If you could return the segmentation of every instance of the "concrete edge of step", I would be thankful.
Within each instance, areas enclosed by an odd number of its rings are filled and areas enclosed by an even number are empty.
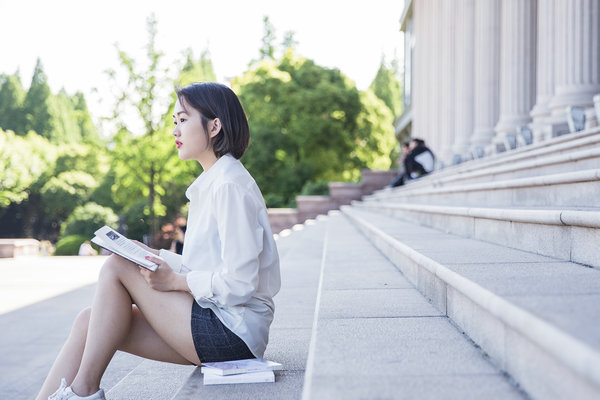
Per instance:
[[[371,209],[386,209],[435,214],[475,218],[488,219],[534,224],[583,227],[596,229],[600,228],[600,210],[541,209],[522,209],[446,206],[415,204],[408,203],[368,202],[355,201],[351,205],[358,208]]]
[[[408,246],[400,242],[360,216],[349,207],[343,207],[341,211],[353,221],[374,234],[391,246],[399,251],[447,284],[451,286],[482,308],[538,345],[550,355],[581,376],[600,386],[600,353],[593,348],[572,337],[556,327],[485,289],[441,264],[427,257]]]
[[[511,179],[488,182],[480,182],[448,186],[442,185],[435,187],[418,188],[414,190],[400,190],[380,193],[378,196],[370,196],[363,198],[366,200],[383,201],[394,200],[416,196],[448,194],[464,192],[470,192],[490,190],[513,189],[518,189],[543,186],[583,183],[600,181],[600,169],[588,169],[585,170],[531,177]]]

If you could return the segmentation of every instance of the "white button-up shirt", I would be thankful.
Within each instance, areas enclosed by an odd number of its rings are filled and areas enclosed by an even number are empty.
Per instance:
[[[280,278],[279,259],[269,222],[266,207],[260,191],[254,180],[239,160],[228,154],[221,157],[209,170],[202,173],[187,189],[186,194],[190,202],[182,256],[163,249],[160,254],[176,272],[186,273],[188,286],[199,305],[211,309],[226,326],[243,340],[254,355],[262,358],[268,341],[269,328],[273,318],[274,310],[273,296],[280,290]]]

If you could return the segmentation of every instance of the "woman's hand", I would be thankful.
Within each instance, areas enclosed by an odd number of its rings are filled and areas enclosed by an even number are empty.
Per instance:
[[[143,243],[136,240],[132,240],[135,244],[152,253],[152,254],[159,255],[159,250],[158,250],[151,248]]]
[[[158,257],[146,256],[146,259],[159,265],[159,267],[153,272],[145,268],[140,268],[140,272],[152,289],[159,291],[184,291],[189,292],[189,288],[187,284],[186,275],[177,273],[170,267],[166,261]]]

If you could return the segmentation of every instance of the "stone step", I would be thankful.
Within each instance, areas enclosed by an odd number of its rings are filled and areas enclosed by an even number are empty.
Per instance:
[[[316,221],[307,221],[303,226],[298,226],[287,236],[279,236],[277,243],[280,256],[282,283],[281,290],[275,297],[275,316],[271,327],[268,347],[264,358],[282,363],[283,371],[276,371],[276,383],[204,386],[200,369],[196,368],[173,398],[175,400],[188,400],[200,398],[223,399],[300,399],[303,387],[305,370],[313,323],[319,280],[324,238],[328,221],[327,217],[321,217]]]
[[[600,208],[580,209],[557,209],[469,207],[393,203],[383,202],[355,202],[353,207],[386,214],[397,218],[458,235],[473,238],[562,260],[579,263],[599,268],[600,262],[597,249],[600,238]]]
[[[500,153],[487,157],[474,160],[445,168],[411,183],[406,186],[421,185],[428,185],[435,181],[436,183],[442,181],[449,176],[456,180],[458,176],[523,162],[527,161],[532,162],[540,160],[553,156],[565,155],[571,153],[577,153],[586,150],[600,147],[600,126],[592,129],[573,134],[565,135],[532,145],[519,148],[508,152]],[[574,169],[567,169],[558,172],[572,171]]]
[[[173,397],[194,371],[196,367],[192,365],[179,365],[150,360],[143,360],[116,384],[110,390],[106,391],[106,396],[108,400],[169,399]]]
[[[600,325],[596,322],[600,316],[600,271],[577,264],[441,232],[357,207],[344,207],[343,211],[359,228],[432,303],[442,314],[446,315],[476,343],[501,369],[505,371],[534,399],[600,399]]]
[[[445,314],[428,302],[390,261],[383,256],[344,216],[332,215],[329,223],[323,262],[317,316],[313,333],[303,399],[483,399],[517,399],[526,398],[479,348],[454,327]]]
[[[467,206],[508,207],[600,207],[600,169],[590,169],[586,170],[531,177],[488,182],[466,183],[452,185],[434,186],[422,186],[415,188],[409,185],[403,190],[396,190],[385,195],[373,196],[368,201],[382,201],[386,202]]]
[[[548,175],[562,174],[566,171],[570,172],[599,169],[600,165],[600,146],[586,148],[572,152],[560,154],[552,154],[539,158],[505,163],[497,166],[485,167],[451,175],[443,174],[437,172],[419,179],[404,186],[391,189],[387,188],[364,197],[365,200],[383,200],[396,195],[396,193],[407,191],[414,191],[424,188],[445,188],[463,186],[468,184],[512,180],[523,178],[531,178]]]

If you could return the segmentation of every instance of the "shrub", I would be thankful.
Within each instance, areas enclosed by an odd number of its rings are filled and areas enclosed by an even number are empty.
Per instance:
[[[73,255],[78,255],[80,245],[85,241],[90,239],[90,237],[82,235],[70,235],[64,237],[57,242],[55,249],[54,255],[58,256]]]
[[[328,182],[324,181],[314,182],[310,181],[305,183],[301,191],[301,195],[329,195],[329,189]]]
[[[50,215],[58,216],[61,220],[68,215],[79,205],[83,204],[94,189],[98,185],[94,177],[85,172],[79,171],[64,172],[46,182],[41,189],[42,203],[45,211]]]
[[[112,209],[91,202],[82,206],[78,206],[68,218],[61,228],[61,236],[81,235],[85,236],[88,240],[93,236],[95,231],[104,225],[108,225],[117,229],[118,217]]]

